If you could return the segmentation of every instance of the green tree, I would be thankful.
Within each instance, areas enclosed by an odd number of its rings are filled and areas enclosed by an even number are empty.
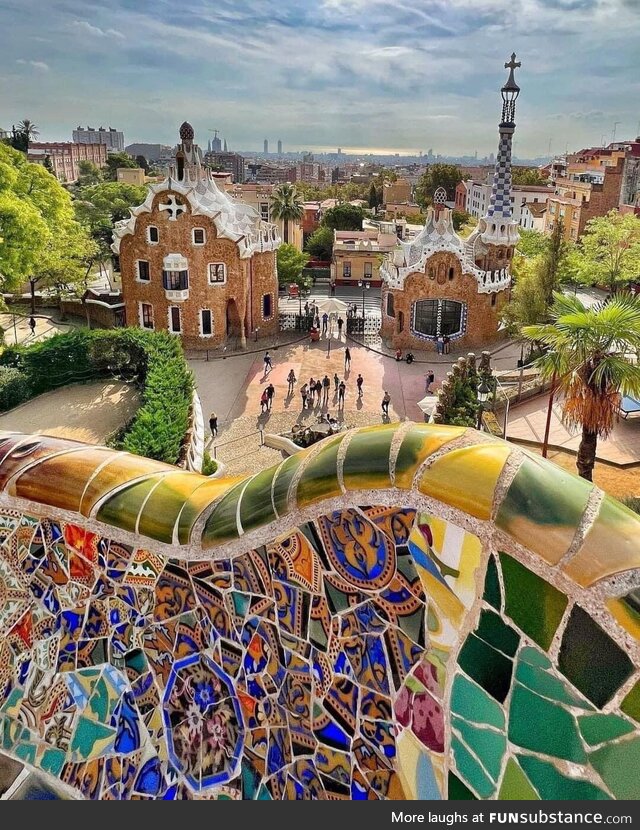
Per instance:
[[[429,166],[416,185],[416,201],[424,208],[430,205],[435,192],[439,187],[443,187],[447,193],[447,198],[452,201],[455,197],[455,191],[458,183],[469,178],[457,165],[440,163]]]
[[[284,231],[284,243],[288,245],[289,237],[289,223],[292,221],[298,221],[304,216],[304,209],[302,201],[295,187],[289,183],[284,183],[279,185],[275,188],[271,205],[271,214],[274,218],[282,220]]]
[[[512,167],[512,184],[516,186],[543,186],[546,184],[546,180],[537,168],[532,168]]]
[[[347,203],[338,205],[327,210],[322,217],[322,225],[333,230],[348,230],[355,231],[362,230],[362,225],[365,214],[363,208]]]
[[[520,238],[516,250],[517,254],[527,257],[534,257],[543,253],[546,249],[548,242],[548,237],[538,231],[531,229],[523,229],[519,228],[518,231]]]
[[[452,219],[454,230],[457,231],[461,230],[464,226],[471,222],[473,218],[470,214],[465,211],[452,210]]]
[[[39,135],[39,131],[35,124],[29,119],[25,117],[17,126],[13,128],[11,141],[11,145],[16,149],[22,152],[28,152],[30,143],[36,139]]]
[[[369,208],[376,211],[380,203],[379,195],[374,183],[371,183],[368,196],[368,200]]]
[[[137,162],[129,155],[125,152],[117,152],[115,153],[110,153],[107,157],[105,176],[106,179],[110,181],[117,181],[117,168],[137,168],[138,166]]]
[[[76,191],[78,191],[82,188],[91,186],[100,183],[103,179],[103,174],[99,167],[89,160],[81,160],[78,165],[79,169],[79,177],[75,184]]]
[[[142,155],[137,155],[135,158],[136,165],[144,170],[146,175],[149,171],[149,164],[146,158]]]
[[[546,306],[551,306],[554,292],[565,279],[566,274],[565,267],[570,245],[565,239],[563,222],[559,221],[555,225],[552,233],[548,240],[540,259],[539,271],[541,286]]]
[[[279,284],[287,286],[293,283],[300,285],[305,285],[306,281],[302,276],[302,271],[309,259],[309,253],[300,252],[294,245],[283,243],[277,250],[277,266],[278,280]]]
[[[131,208],[143,203],[147,195],[147,187],[121,182],[103,182],[81,189],[78,194],[77,211],[79,218],[89,222],[107,220],[113,223],[122,219],[129,218]]]
[[[48,153],[45,157],[43,164],[44,168],[52,175],[54,175],[54,171],[53,166],[50,155]]]
[[[640,300],[630,296],[619,296],[606,303],[587,308],[577,297],[556,293],[551,311],[551,324],[524,327],[523,334],[527,339],[544,344],[549,350],[535,362],[543,378],[555,378],[564,396],[562,403],[563,419],[569,426],[581,427],[582,433],[577,460],[578,474],[591,482],[596,456],[598,437],[606,438],[613,428],[622,394],[640,397],[640,366],[631,361],[630,354],[640,352]]]
[[[334,231],[328,227],[320,227],[308,238],[306,246],[306,251],[310,254],[311,258],[326,261],[331,260],[333,251]]]
[[[579,248],[581,255],[579,270],[583,279],[593,283],[606,285],[612,293],[623,283],[638,279],[640,275],[640,219],[632,214],[622,215],[613,209],[606,216],[594,218],[587,223],[586,229],[581,238]]]
[[[517,274],[515,279],[510,302],[504,308],[502,318],[508,333],[512,336],[518,336],[522,327],[546,322],[548,314],[548,310],[540,277],[541,263],[541,255],[533,258],[521,258],[517,266]]]

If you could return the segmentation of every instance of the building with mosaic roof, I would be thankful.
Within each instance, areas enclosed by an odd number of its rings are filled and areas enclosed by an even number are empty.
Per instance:
[[[112,248],[119,260],[127,324],[171,332],[182,337],[185,347],[192,349],[213,348],[230,341],[243,347],[250,336],[262,337],[275,335],[278,325],[278,288],[275,252],[281,242],[276,226],[264,220],[254,208],[231,197],[219,187],[210,171],[203,165],[201,150],[195,142],[193,127],[185,121],[180,128],[180,141],[175,153],[175,162],[165,180],[150,186],[144,203],[132,209],[130,218],[116,223]]]
[[[441,337],[448,337],[462,346],[479,347],[496,339],[500,325],[501,311],[509,298],[511,282],[510,264],[519,238],[518,225],[514,220],[511,201],[511,170],[512,140],[515,129],[515,106],[520,90],[514,78],[514,70],[521,65],[513,56],[505,65],[511,72],[501,91],[503,103],[499,134],[500,138],[489,207],[468,240],[461,239],[453,229],[452,212],[446,205],[446,192],[441,188],[435,193],[424,228],[413,240],[400,242],[384,261],[380,271],[383,282],[382,301],[382,335],[392,347],[423,349]]]

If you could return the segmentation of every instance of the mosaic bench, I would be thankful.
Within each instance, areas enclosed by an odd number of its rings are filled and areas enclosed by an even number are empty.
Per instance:
[[[0,753],[63,797],[99,799],[604,799],[640,798],[640,518],[584,480],[499,439],[464,428],[405,423],[357,430],[334,436],[249,478],[211,479],[125,453],[53,438],[0,433]]]

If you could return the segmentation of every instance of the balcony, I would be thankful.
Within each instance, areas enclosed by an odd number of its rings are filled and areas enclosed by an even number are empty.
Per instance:
[[[167,300],[174,302],[181,302],[189,299],[189,279],[188,270],[183,270],[177,271],[164,269],[162,273],[163,285]]]

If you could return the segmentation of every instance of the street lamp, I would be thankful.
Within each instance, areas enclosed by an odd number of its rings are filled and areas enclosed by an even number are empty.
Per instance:
[[[363,335],[364,333],[365,306],[365,292],[370,289],[371,285],[370,281],[358,280],[358,285],[362,290],[362,305],[363,327]]]
[[[480,383],[477,390],[478,408],[477,429],[481,431],[482,425],[482,414],[484,410],[484,406],[488,400],[491,392],[491,388],[487,382],[486,378],[483,378]]]

